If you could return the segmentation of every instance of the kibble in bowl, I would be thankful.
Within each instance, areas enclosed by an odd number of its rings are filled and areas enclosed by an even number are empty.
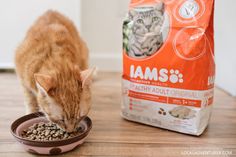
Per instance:
[[[71,133],[68,133],[59,128],[56,124],[49,122],[39,122],[41,123],[36,123],[31,126],[28,128],[22,131],[21,136],[22,137],[30,140],[41,141],[53,141],[66,139],[75,137],[76,136],[83,133],[84,129],[82,126],[80,126],[76,129],[77,130]]]
[[[26,151],[36,154],[42,154],[47,155],[54,154],[60,154],[72,150],[77,147],[83,143],[88,134],[91,129],[92,125],[91,119],[88,117],[84,117],[82,121],[79,124],[75,132],[69,133],[62,130],[55,124],[48,121],[45,117],[43,113],[39,112],[24,116],[18,119],[12,123],[11,128],[11,132],[15,139],[20,142]]]

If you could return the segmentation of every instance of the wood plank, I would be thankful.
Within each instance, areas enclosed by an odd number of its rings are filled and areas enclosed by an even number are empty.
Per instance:
[[[93,122],[93,128],[89,136],[83,146],[73,151],[61,156],[145,156],[184,156],[183,152],[190,149],[196,152],[200,150],[213,151],[220,151],[229,150],[236,155],[236,99],[228,95],[224,92],[218,89],[215,90],[215,102],[211,120],[209,126],[202,136],[198,137],[191,136],[149,126],[143,125],[125,120],[120,115],[121,89],[120,73],[100,73],[93,86],[93,104],[92,109],[89,115]],[[13,121],[24,114],[23,96],[21,88],[14,73],[0,73],[0,112],[0,156],[8,157],[15,156],[23,157],[33,156],[22,149],[18,143],[14,140],[9,131],[10,126]]]
[[[151,144],[153,145],[140,143],[132,144],[114,143],[90,142],[86,142],[82,147],[78,148],[77,148],[73,151],[65,154],[62,156],[117,156],[156,156],[159,154],[165,156],[171,157],[176,156],[183,156],[185,151],[186,151],[190,150],[188,144],[180,146],[175,144]],[[20,156],[27,155],[21,147],[16,143],[5,143],[5,145],[8,149],[6,150],[0,146],[0,151],[6,155],[11,156],[12,154],[16,154]],[[214,152],[221,151],[236,151],[236,148],[232,149],[231,147],[225,148],[223,148],[215,146],[210,147],[205,145],[201,146],[194,145],[194,148],[191,148],[191,152],[204,151],[216,151]],[[225,156],[223,155],[219,155],[219,157]],[[216,154],[214,157],[217,156]]]

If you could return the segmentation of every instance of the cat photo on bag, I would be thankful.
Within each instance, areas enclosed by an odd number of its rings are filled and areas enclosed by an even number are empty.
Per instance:
[[[128,18],[126,23],[123,35],[124,35],[124,42],[126,37],[128,39],[128,43],[126,43],[127,50],[127,54],[131,57],[136,58],[144,58],[152,55],[159,50],[163,43],[163,35],[161,29],[162,29],[165,18],[164,14],[165,10],[165,6],[164,3],[160,2],[154,6],[146,7],[140,7],[132,8],[129,12]]]

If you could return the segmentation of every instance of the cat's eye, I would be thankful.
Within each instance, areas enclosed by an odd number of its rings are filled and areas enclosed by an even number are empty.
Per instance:
[[[159,18],[157,17],[153,17],[152,21],[154,22],[159,20]]]
[[[141,19],[139,19],[138,18],[137,23],[142,24],[145,22]]]

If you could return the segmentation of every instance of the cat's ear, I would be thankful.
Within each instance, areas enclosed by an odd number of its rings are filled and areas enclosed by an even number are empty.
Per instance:
[[[55,87],[55,82],[54,82],[52,77],[48,75],[40,74],[34,74],[34,76],[37,88],[41,91],[45,93],[46,93],[51,89]]]
[[[132,19],[136,16],[137,12],[134,10],[136,9],[132,9],[130,10],[128,15],[130,20],[134,20]]]
[[[155,7],[155,9],[159,11],[163,14],[164,14],[165,8],[165,4],[162,2],[158,3]]]
[[[96,68],[92,68],[84,70],[85,71],[80,71],[80,68],[77,66],[75,66],[75,72],[78,76],[78,80],[81,80],[82,82],[82,88],[86,86],[87,86],[91,85],[93,77],[93,75],[96,70]]]
[[[93,77],[93,75],[96,70],[96,68],[90,68],[92,69],[88,69],[80,72],[80,76],[82,83],[82,87],[89,86],[91,85]]]

